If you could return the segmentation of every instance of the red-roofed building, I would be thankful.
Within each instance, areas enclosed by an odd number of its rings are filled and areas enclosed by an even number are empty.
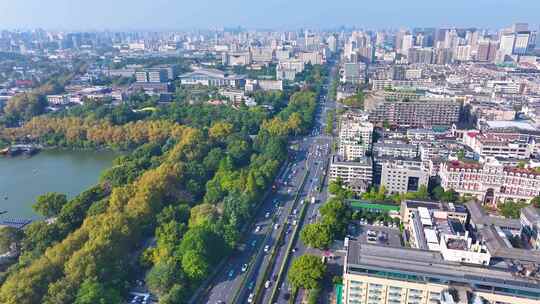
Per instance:
[[[540,173],[532,169],[527,168],[509,167],[503,165],[495,159],[489,159],[489,161],[483,164],[479,163],[454,161],[441,164],[439,174],[441,178],[441,185],[446,190],[452,189],[461,194],[467,194],[472,195],[481,200],[488,203],[495,203],[509,199],[528,202],[536,196],[540,195]]]

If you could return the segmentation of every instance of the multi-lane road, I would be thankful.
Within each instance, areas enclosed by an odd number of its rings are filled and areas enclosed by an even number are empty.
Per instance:
[[[307,223],[314,220],[317,215],[319,205],[326,200],[326,189],[319,189],[329,156],[332,142],[332,137],[323,134],[327,110],[335,107],[335,102],[327,100],[325,89],[320,99],[316,119],[311,134],[290,143],[294,150],[292,157],[284,166],[276,179],[277,191],[270,193],[260,207],[256,215],[252,228],[245,236],[243,244],[225,264],[224,268],[212,283],[210,291],[196,303],[250,303],[269,303],[274,287],[279,295],[275,302],[286,302],[288,291],[286,277],[280,287],[275,285],[281,268],[288,254],[287,250],[289,243],[294,242],[291,247],[297,252],[304,252],[305,248],[300,243],[297,249],[298,240],[292,238],[295,226],[299,225],[298,230]],[[306,216],[300,222],[299,215],[303,201],[308,204]],[[260,297],[254,300],[256,288],[261,289]],[[281,232],[284,236],[283,241],[277,242]],[[316,203],[311,205],[311,197],[315,197]],[[276,258],[271,262],[271,257],[274,252]],[[328,85],[333,80],[329,77]],[[334,75],[334,68],[330,75]]]

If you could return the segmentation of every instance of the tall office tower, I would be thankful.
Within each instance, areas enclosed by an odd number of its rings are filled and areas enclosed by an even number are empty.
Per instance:
[[[478,47],[478,43],[480,36],[480,35],[479,31],[475,30],[473,31],[467,31],[466,36],[466,43],[472,47],[472,49],[476,49],[477,45]]]
[[[489,41],[480,41],[478,45],[478,49],[477,53],[476,60],[482,62],[490,62],[494,61],[496,55],[497,49],[497,44],[493,42]]]
[[[536,44],[538,32],[534,31],[536,32],[531,32],[531,34],[529,42],[529,51],[533,51],[536,47]]]
[[[353,41],[352,38],[349,38],[349,39],[345,45],[344,53],[344,57],[348,60],[351,60],[352,56],[355,51],[356,47],[356,41]]]
[[[511,30],[515,33],[516,32],[528,31],[529,29],[528,23],[514,23],[512,26]]]
[[[515,36],[515,40],[513,54],[522,55],[524,55],[529,49],[529,43],[531,35],[531,32],[527,31],[523,32],[517,32]]]
[[[408,54],[408,63],[412,64],[419,63],[425,64],[429,64],[433,63],[433,49],[431,48],[410,48]]]
[[[337,40],[336,38],[333,34],[329,36],[327,40],[328,47],[331,52],[334,53],[337,51]]]
[[[515,41],[516,37],[514,33],[507,33],[501,35],[499,49],[499,56],[508,55],[512,55],[512,54],[514,50]]]
[[[426,44],[426,38],[424,34],[422,33],[418,33],[415,38],[415,46],[417,46],[424,47]]]
[[[469,45],[459,45],[454,49],[455,55],[454,53],[454,58],[459,61],[469,61],[471,58],[471,46]]]
[[[434,42],[434,46],[435,46],[440,42],[445,42],[446,32],[450,30],[448,29],[437,29],[435,33]]]
[[[446,32],[444,43],[444,47],[450,49],[454,49],[458,44],[458,35],[455,29],[453,29],[451,30]]]
[[[386,34],[384,32],[378,31],[376,34],[376,46],[380,46],[384,45],[386,38]]]
[[[398,52],[402,49],[403,43],[403,38],[406,34],[406,31],[402,30],[400,30],[400,31],[396,33],[395,38],[394,45],[394,49]]]
[[[407,34],[403,36],[402,44],[400,53],[403,54],[408,54],[408,50],[413,47],[413,37],[411,34]]]
[[[451,64],[453,57],[453,53],[452,49],[446,48],[438,48],[436,54],[436,64],[441,65]]]

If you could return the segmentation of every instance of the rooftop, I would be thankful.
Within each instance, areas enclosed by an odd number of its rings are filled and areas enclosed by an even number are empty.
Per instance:
[[[456,262],[445,261],[439,252],[401,247],[384,246],[371,244],[351,240],[348,242],[347,267],[349,272],[362,271],[358,268],[365,269],[371,274],[377,276],[397,276],[402,280],[417,280],[446,284],[451,282],[462,283],[481,283],[491,287],[515,287],[536,293],[536,298],[540,299],[540,288],[537,279],[517,276],[510,270],[508,264],[497,266],[476,266],[463,264]]]

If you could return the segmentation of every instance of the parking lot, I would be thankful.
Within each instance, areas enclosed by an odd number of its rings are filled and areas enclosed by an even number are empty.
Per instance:
[[[361,224],[360,222],[356,222],[355,225],[352,225],[349,230],[349,235],[354,238],[362,242],[377,244],[395,247],[399,247],[402,246],[402,239],[400,230],[396,227],[380,225]]]

